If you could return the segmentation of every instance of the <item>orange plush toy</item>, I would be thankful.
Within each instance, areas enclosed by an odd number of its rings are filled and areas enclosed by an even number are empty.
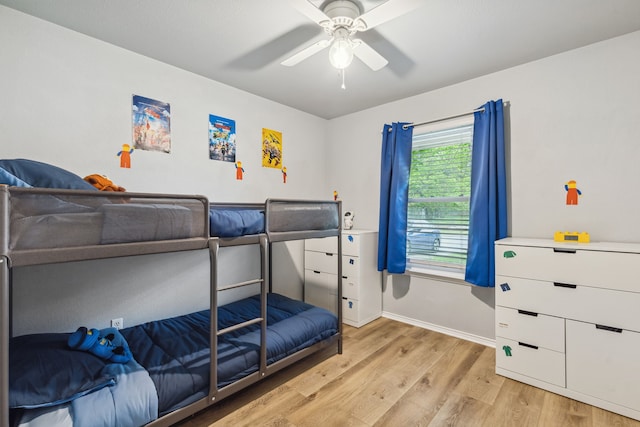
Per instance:
[[[105,191],[125,192],[127,190],[124,188],[116,185],[110,180],[106,177],[102,175],[97,174],[93,174],[88,176],[84,177],[85,182],[86,181],[98,189],[98,190]]]

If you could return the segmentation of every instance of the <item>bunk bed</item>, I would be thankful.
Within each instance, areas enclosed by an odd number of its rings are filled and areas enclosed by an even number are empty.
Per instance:
[[[100,425],[171,425],[231,395],[313,353],[336,354],[342,351],[341,304],[334,313],[272,292],[272,244],[285,241],[335,236],[340,247],[340,202],[269,199],[265,203],[245,204],[210,203],[206,198],[197,196],[99,192],[88,189],[28,188],[0,185],[0,425],[68,425],[92,425],[93,420]],[[11,308],[12,269],[16,267],[147,254],[207,249],[210,253],[210,294],[209,309],[134,326],[117,332],[133,357],[127,363],[111,363],[88,352],[69,349],[66,345],[72,332],[31,334],[13,337]],[[259,245],[261,276],[244,282],[222,286],[218,284],[218,252],[222,246]],[[246,286],[258,286],[259,293],[219,307],[217,294]],[[341,259],[338,255],[338,277],[341,277]]]

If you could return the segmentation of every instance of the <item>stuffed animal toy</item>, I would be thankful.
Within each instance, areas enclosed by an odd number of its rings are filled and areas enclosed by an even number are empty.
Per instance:
[[[86,181],[98,189],[98,190],[105,191],[125,192],[126,189],[115,184],[111,180],[104,176],[96,174],[93,174],[88,176],[84,177],[85,182]]]
[[[68,346],[75,350],[87,351],[103,359],[116,363],[126,363],[132,359],[132,355],[125,339],[116,328],[108,328],[101,330],[93,328],[80,327],[68,337]]]
[[[355,217],[354,213],[349,211],[345,213],[344,218],[344,229],[349,230],[353,228],[353,221]]]

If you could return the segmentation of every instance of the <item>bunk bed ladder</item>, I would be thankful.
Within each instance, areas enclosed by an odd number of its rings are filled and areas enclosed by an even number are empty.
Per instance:
[[[246,381],[254,382],[266,375],[267,367],[266,337],[267,329],[267,283],[269,260],[268,241],[265,233],[258,236],[258,242],[260,246],[261,268],[261,277],[254,279],[222,286],[218,286],[217,270],[218,254],[221,243],[219,238],[210,238],[209,245],[211,262],[210,317],[211,325],[215,325],[210,328],[210,381],[209,404],[213,403],[219,398],[225,397],[244,387]],[[261,331],[260,338],[260,363],[258,373],[242,379],[225,387],[223,393],[218,389],[217,366],[218,337],[223,335],[254,324],[260,324]],[[218,329],[218,315],[217,311],[218,301],[218,293],[224,291],[252,285],[260,283],[260,316],[222,329]]]
[[[8,258],[4,256],[0,256],[0,299],[1,303],[0,310],[0,426],[9,426],[9,420],[9,342],[11,333],[10,322],[10,293],[9,289],[10,285],[9,276],[10,275]]]

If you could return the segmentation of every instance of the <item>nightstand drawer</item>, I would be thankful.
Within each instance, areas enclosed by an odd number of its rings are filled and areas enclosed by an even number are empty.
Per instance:
[[[564,318],[549,316],[527,311],[497,306],[495,315],[496,319],[496,336],[524,342],[548,349],[563,353],[565,344],[565,335]]]
[[[307,269],[314,270],[327,273],[337,274],[338,255],[331,253],[320,252],[310,251],[305,251],[305,268]]]
[[[533,378],[565,388],[565,354],[533,345],[528,343],[511,340],[500,337],[496,337],[496,366],[503,369]]]
[[[640,293],[625,292],[591,287],[567,283],[543,281],[501,276],[496,275],[496,306],[515,308],[553,316],[610,325],[629,330],[640,331],[640,317],[637,313],[640,302]]]
[[[553,247],[535,247],[503,245],[496,245],[496,270],[500,275],[525,278],[555,282],[564,282],[602,288],[636,292],[640,291],[637,280],[640,261],[640,254],[576,249],[560,245]]]

